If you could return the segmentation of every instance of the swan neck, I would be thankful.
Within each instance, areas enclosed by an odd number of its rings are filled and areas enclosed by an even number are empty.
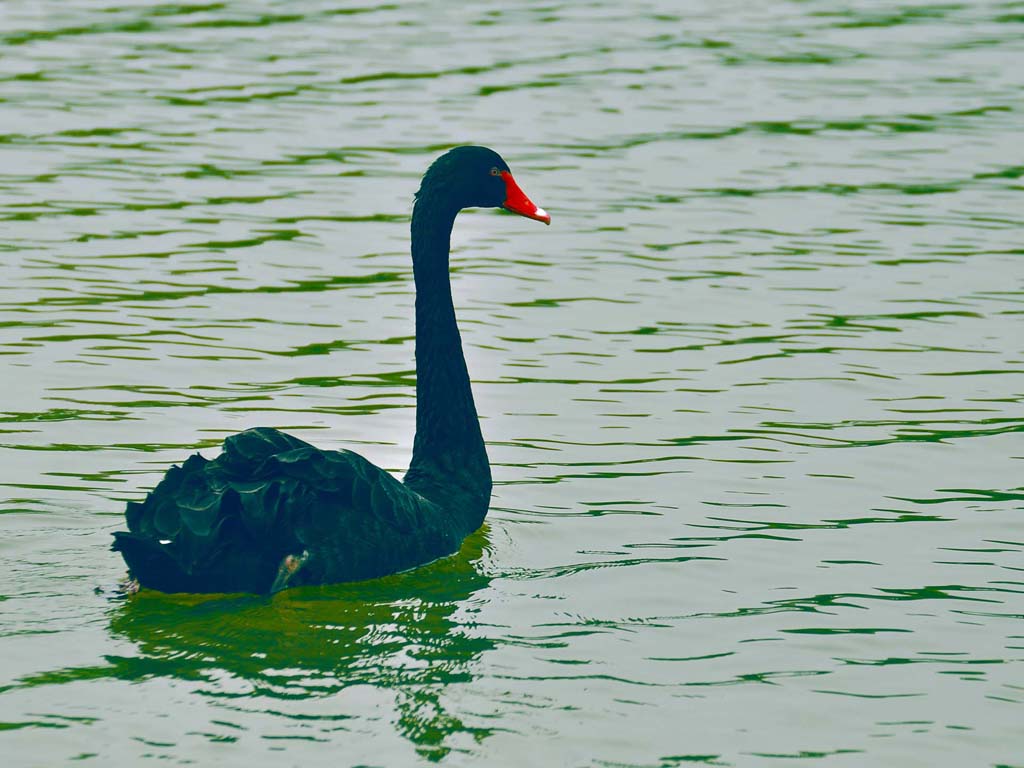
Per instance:
[[[450,235],[458,209],[421,193],[414,207],[411,229],[414,277],[416,292],[416,353],[417,397],[416,430],[411,464],[405,479],[406,484],[459,516],[465,523],[468,533],[480,526],[487,510],[491,488],[490,469],[472,393],[453,302],[449,271]]]

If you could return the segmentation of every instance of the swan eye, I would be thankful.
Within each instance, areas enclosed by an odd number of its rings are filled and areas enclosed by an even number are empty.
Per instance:
[[[494,176],[498,176],[500,175],[500,171],[497,167],[493,167],[490,171],[490,175]]]

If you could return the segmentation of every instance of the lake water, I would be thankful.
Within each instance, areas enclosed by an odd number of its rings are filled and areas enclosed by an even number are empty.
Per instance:
[[[0,8],[0,513],[0,741],[7,765],[215,765],[758,766],[1024,766],[1024,196],[1024,2],[890,3],[862,0],[532,3],[147,2],[6,0]],[[453,289],[496,483],[489,521],[456,556],[399,577],[275,596],[118,596],[124,563],[107,549],[126,500],[140,499],[168,466],[250,425],[277,426],[324,447],[354,449],[397,473],[407,466],[414,429],[413,300],[407,221],[420,174],[448,146],[481,142],[503,153],[530,198],[553,213],[552,227],[490,210],[463,213],[453,234]]]

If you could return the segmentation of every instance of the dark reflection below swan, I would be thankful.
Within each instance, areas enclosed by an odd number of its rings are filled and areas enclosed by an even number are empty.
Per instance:
[[[502,157],[485,147],[457,147],[441,157],[427,170],[417,194],[411,224],[412,254],[416,292],[417,419],[412,461],[403,483],[354,452],[322,450],[271,428],[252,429],[225,439],[223,453],[211,462],[196,454],[179,467],[172,467],[143,503],[129,503],[126,514],[129,531],[115,533],[114,549],[121,552],[134,579],[142,586],[168,592],[274,592],[288,586],[363,580],[410,569],[456,551],[461,541],[483,523],[491,495],[491,474],[471,390],[452,299],[448,265],[451,231],[458,212],[466,207],[500,207],[549,224],[551,218],[519,189]]]
[[[111,616],[111,631],[137,644],[137,656],[106,656],[109,666],[57,670],[27,682],[35,684],[106,678],[134,681],[156,677],[183,681],[197,695],[209,695],[229,709],[234,698],[243,709],[263,708],[287,720],[273,701],[332,697],[355,685],[369,685],[395,695],[396,728],[426,759],[439,760],[449,752],[451,738],[462,732],[479,741],[489,735],[489,729],[467,725],[444,709],[443,696],[448,685],[471,682],[478,657],[495,643],[473,631],[474,596],[489,585],[491,579],[483,573],[486,542],[485,527],[468,537],[457,554],[411,572],[366,582],[291,590],[271,601],[259,596],[210,597],[141,592],[116,607]],[[336,714],[329,705],[313,708],[322,714],[325,731],[333,730],[352,708],[340,703]],[[315,724],[316,714],[295,716],[296,723]]]

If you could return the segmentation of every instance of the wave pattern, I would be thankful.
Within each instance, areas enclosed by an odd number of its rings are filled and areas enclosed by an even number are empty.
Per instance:
[[[6,527],[0,611],[0,730],[16,763],[136,764],[145,760],[309,763],[650,766],[707,765],[1008,765],[1019,760],[1023,605],[1024,299],[1020,140],[1024,3],[650,2],[329,4],[318,0],[146,3],[12,1],[0,10],[0,222],[0,347],[5,395],[0,411],[0,508]],[[255,598],[111,597],[123,566],[105,548],[126,500],[138,500],[169,464],[251,425],[277,426],[325,447],[353,449],[398,472],[409,459],[414,422],[413,300],[406,221],[419,174],[441,150],[468,141],[497,147],[556,225],[541,229],[488,212],[462,214],[454,236],[453,287],[497,484],[489,524],[452,559],[383,581]]]

